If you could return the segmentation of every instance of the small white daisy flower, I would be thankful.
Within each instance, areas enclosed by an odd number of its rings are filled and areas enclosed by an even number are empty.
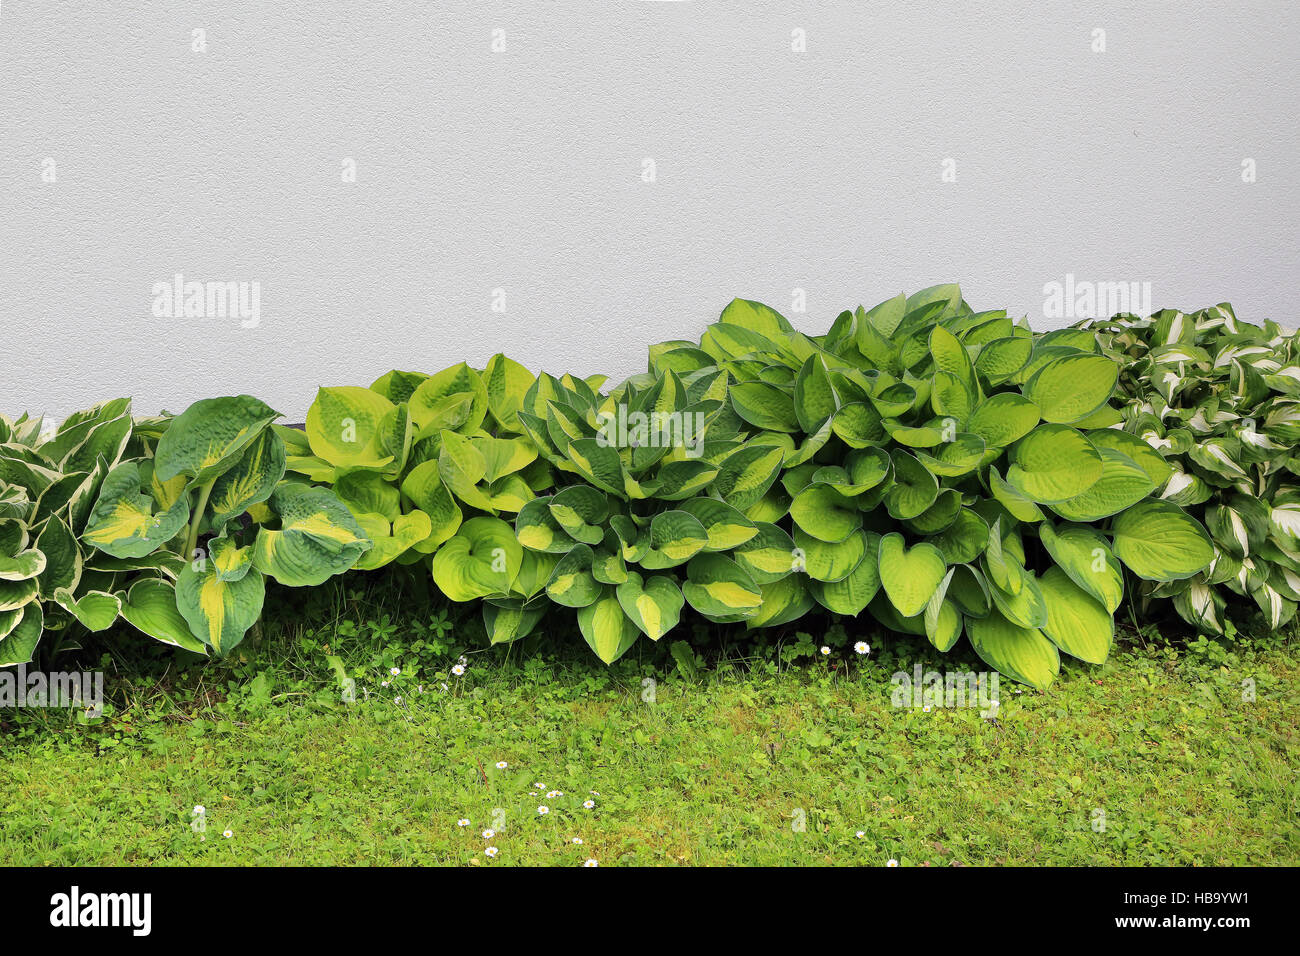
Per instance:
[[[589,868],[596,867],[599,865],[597,859],[589,859],[584,862],[583,866]]]
[[[923,713],[930,713],[932,709],[931,705],[927,704],[922,707]]]
[[[469,825],[471,821],[466,818],[462,818],[457,821],[457,827],[465,827]]]
[[[545,784],[541,782],[536,782],[532,785],[535,790],[541,791],[545,789]]]
[[[205,813],[205,807],[202,805],[196,805],[192,813],[201,815]]]
[[[594,808],[595,804],[594,800],[588,800],[583,802],[583,807],[586,809],[590,809]]]
[[[895,867],[899,866],[899,862],[895,859],[889,859],[886,864],[887,867]]]
[[[584,841],[579,837],[575,837],[570,841],[575,845],[582,845]]]
[[[389,682],[385,680],[381,682],[381,687],[387,688],[389,686]]]
[[[399,667],[394,666],[390,670],[390,675],[395,677],[400,675],[401,671]]]
[[[503,761],[498,761],[495,765],[497,769],[501,769],[502,770],[507,769],[508,765],[507,761],[501,760]]]
[[[451,669],[451,673],[455,676],[462,676],[465,672],[465,667],[460,664],[455,664]]]
[[[546,797],[549,799],[553,799],[558,797],[563,796],[563,791],[553,790],[546,793]]]
[[[482,836],[485,840],[493,838],[495,835],[495,831],[491,829],[486,829],[482,832]]]
[[[829,646],[822,646],[820,649],[820,653],[824,656],[828,656],[831,654],[831,650]]]
[[[859,641],[855,643],[854,648],[855,652],[860,655],[865,655],[870,653],[870,647],[865,641]]]
[[[550,812],[549,807],[543,805],[539,805],[536,812],[540,815],[545,815]]]
[[[856,838],[861,839],[865,838],[865,832],[860,830],[855,833]]]
[[[223,832],[223,836],[228,839],[233,838],[233,832],[231,829],[227,829]]]
[[[498,854],[498,849],[492,846],[488,846],[484,851],[485,855],[489,858],[495,858]]]

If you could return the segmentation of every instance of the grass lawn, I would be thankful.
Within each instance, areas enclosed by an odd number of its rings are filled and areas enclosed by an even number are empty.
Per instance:
[[[241,662],[178,669],[169,651],[144,678],[114,679],[122,658],[106,654],[112,705],[97,722],[58,710],[0,712],[0,856],[2,864],[333,864],[576,865],[781,864],[914,865],[1063,864],[1252,865],[1300,863],[1300,788],[1297,781],[1300,659],[1291,644],[1227,652],[1221,645],[1120,647],[1104,667],[1065,664],[1059,681],[1045,694],[1002,680],[996,718],[975,708],[897,708],[891,704],[891,674],[915,665],[982,670],[975,657],[927,655],[916,640],[896,638],[861,658],[844,645],[824,659],[804,639],[744,661],[701,661],[644,642],[610,669],[579,647],[530,653],[528,647],[470,652],[464,676],[450,673],[464,647],[442,625],[410,633],[380,619],[270,628]],[[357,680],[356,703],[344,703],[332,666]],[[194,807],[204,806],[204,833],[192,828]]]

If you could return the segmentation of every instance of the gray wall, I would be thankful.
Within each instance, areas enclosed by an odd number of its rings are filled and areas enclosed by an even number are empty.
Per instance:
[[[1293,3],[904,3],[594,0],[299,3],[3,0],[0,28],[0,408],[61,414],[103,398],[133,393],[139,412],[181,408],[197,397],[251,391],[299,421],[318,384],[366,383],[391,366],[429,371],[503,349],[535,370],[626,375],[642,369],[648,342],[697,335],[733,295],[766,300],[808,331],[821,332],[842,308],[957,279],[976,308],[1007,307],[1045,328],[1071,320],[1044,316],[1044,285],[1054,281],[1149,282],[1154,306],[1193,308],[1229,299],[1244,318],[1293,324],[1300,257],[1299,7]],[[260,324],[246,329],[236,317],[157,317],[152,287],[179,272],[188,280],[259,282]],[[793,289],[806,290],[807,313],[792,310]],[[807,52],[791,51],[794,29],[806,31]],[[493,289],[505,289],[505,313],[492,311]],[[194,29],[206,30],[206,52],[191,49]],[[506,50],[493,53],[493,29],[505,30]],[[955,160],[956,182],[943,182],[944,160]],[[342,181],[346,158],[356,162],[356,182]],[[645,159],[655,160],[655,182],[641,180]],[[1243,182],[1245,159],[1255,160],[1256,182]]]

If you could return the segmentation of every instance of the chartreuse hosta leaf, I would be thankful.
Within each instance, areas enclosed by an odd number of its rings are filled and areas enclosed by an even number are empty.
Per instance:
[[[618,602],[627,616],[639,630],[652,640],[657,641],[677,625],[684,602],[683,594],[674,579],[666,575],[652,575],[646,578],[635,572],[628,572],[626,581],[616,587],[615,591]]]
[[[1023,627],[1008,620],[995,609],[987,617],[967,619],[966,629],[972,645],[978,655],[993,668],[1003,674],[1041,690],[1050,685],[1059,672],[1059,655],[1056,646],[1038,629]]]
[[[1191,577],[1208,566],[1214,555],[1213,545],[1204,529],[1187,513],[1167,502],[1152,500],[1138,503],[1116,517],[1111,525],[1114,555],[1137,576],[1148,580],[1169,581]]]
[[[655,515],[650,524],[650,547],[638,562],[647,570],[660,570],[683,564],[708,546],[708,531],[699,520],[689,513],[679,510],[671,510]]]
[[[244,451],[279,414],[251,395],[198,400],[172,421],[159,441],[154,456],[154,473],[159,481],[165,483],[180,475],[186,476],[192,486],[203,486],[232,467]]]
[[[776,627],[798,619],[812,609],[814,602],[805,577],[799,574],[793,574],[776,581],[761,585],[762,601],[756,613],[743,618],[747,628]]]
[[[151,496],[143,493],[140,467],[135,461],[127,461],[118,465],[105,477],[81,540],[103,552],[121,558],[136,558],[148,555],[179,534],[190,519],[189,500],[183,495],[166,511],[155,511],[156,503]]]
[[[934,545],[922,542],[908,549],[901,534],[891,533],[881,537],[878,546],[878,567],[881,584],[893,607],[904,617],[912,617],[922,612],[944,579],[946,568],[942,553]]]
[[[625,614],[612,586],[605,586],[599,598],[578,611],[577,616],[580,630],[587,643],[602,661],[610,665],[624,654],[632,646],[640,632],[636,624]]]
[[[176,606],[194,636],[219,656],[227,655],[242,641],[247,631],[260,618],[265,592],[265,584],[261,573],[251,572],[234,581],[222,581],[214,562],[190,561],[182,571],[176,585]]]
[[[601,583],[596,578],[593,571],[594,553],[590,546],[576,543],[555,565],[546,586],[547,594],[553,602],[564,606],[576,608],[586,607],[600,597],[604,590]]]
[[[446,430],[468,433],[477,430],[483,423],[488,412],[489,398],[487,388],[480,375],[463,362],[431,376],[420,384],[409,398],[410,415],[420,437]]]
[[[1124,591],[1122,570],[1105,537],[1098,531],[1085,525],[1071,524],[1054,525],[1050,522],[1044,522],[1038,528],[1041,541],[1055,563],[1075,584],[1098,600],[1109,614],[1114,614],[1122,600]]]
[[[806,487],[795,495],[789,509],[791,518],[796,525],[813,538],[832,543],[843,541],[861,527],[861,517],[853,497],[841,494],[833,485],[814,484]]]
[[[1051,504],[1070,500],[1083,494],[1101,479],[1103,472],[1102,456],[1081,432],[1063,425],[1044,424],[1036,428],[1016,444],[1011,453],[1011,462],[1006,475],[1007,482],[1034,502]]]
[[[547,609],[543,606],[528,606],[516,601],[507,602],[485,601],[483,605],[483,613],[485,628],[491,645],[510,643],[523,637],[530,633],[542,619]]]
[[[487,395],[488,408],[493,419],[504,431],[517,433],[523,430],[517,416],[522,407],[526,395],[536,379],[524,366],[499,353],[489,359],[482,378]]]
[[[462,525],[456,535],[446,542],[435,555],[432,566],[433,580],[440,590],[452,601],[466,601],[493,595],[507,595],[522,566],[523,552],[510,525],[500,519],[484,516],[469,519]]]
[[[927,604],[923,614],[923,621],[926,637],[937,650],[947,652],[961,636],[963,624],[963,617],[956,603],[946,600],[947,591],[956,572],[956,568],[950,568]]]
[[[441,477],[439,460],[435,459],[421,463],[409,471],[401,482],[401,492],[418,510],[429,516],[431,527],[430,536],[414,547],[430,554],[458,531],[463,519],[463,514]]]
[[[758,533],[758,526],[733,506],[713,498],[699,497],[685,500],[678,506],[680,510],[693,516],[704,526],[707,537],[706,551],[729,552],[755,537]]]
[[[408,513],[399,515],[391,522],[382,514],[364,512],[354,515],[364,534],[372,543],[372,547],[363,554],[352,567],[358,570],[372,570],[389,564],[418,543],[428,539],[433,530],[428,514],[418,510],[414,510]]]
[[[1047,620],[1040,630],[1061,650],[1088,663],[1101,664],[1106,660],[1113,638],[1114,624],[1111,614],[1097,599],[1074,583],[1060,567],[1048,569],[1038,582],[1047,610]]]
[[[556,523],[574,540],[590,545],[597,545],[604,539],[604,530],[609,514],[609,499],[607,494],[587,485],[573,485],[561,490],[551,497],[547,506]]]
[[[281,519],[279,529],[260,528],[253,545],[253,566],[288,587],[316,585],[351,567],[372,544],[347,508],[328,489],[287,482],[278,486],[271,497],[270,507]]]
[[[693,558],[687,567],[687,580],[682,587],[685,598],[696,610],[707,617],[735,620],[752,616],[763,602],[761,588],[738,563],[721,554],[707,553]]]
[[[218,578],[223,581],[230,582],[236,581],[247,575],[252,568],[253,549],[249,546],[242,547],[233,539],[224,535],[208,540],[208,557],[212,563]]]
[[[1081,353],[1063,356],[1043,366],[1027,382],[1024,389],[1025,397],[1038,406],[1045,422],[1068,424],[1082,420],[1096,411],[1107,402],[1118,380],[1119,364],[1104,356]]]

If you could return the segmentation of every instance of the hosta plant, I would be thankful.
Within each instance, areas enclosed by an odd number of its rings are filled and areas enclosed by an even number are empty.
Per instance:
[[[1145,319],[1130,315],[1080,324],[1098,335],[1104,349],[1123,369],[1114,403],[1122,417],[1124,430],[1157,451],[1169,472],[1159,491],[1160,498],[1193,514],[1208,528],[1213,544],[1213,561],[1207,569],[1175,582],[1144,582],[1139,597],[1144,612],[1154,599],[1169,599],[1182,619],[1205,632],[1219,634],[1257,607],[1270,629],[1277,629],[1295,616],[1300,593],[1300,336],[1268,321],[1261,327],[1238,319],[1227,303],[1193,313],[1165,310]]]

